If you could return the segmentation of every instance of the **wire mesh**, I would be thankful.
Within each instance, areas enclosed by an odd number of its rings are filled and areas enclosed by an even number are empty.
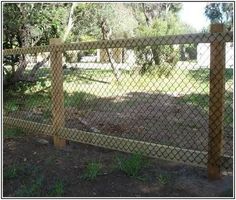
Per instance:
[[[24,52],[9,50],[5,51],[5,66],[8,71],[15,70],[15,74],[22,66],[24,70],[15,90],[5,89],[4,94],[4,116],[57,126],[64,128],[59,135],[63,138],[129,152],[142,152],[150,156],[202,165],[207,165],[209,142],[209,112],[210,78],[210,51],[218,53],[223,49],[210,49],[210,42],[218,41],[225,43],[225,66],[224,83],[225,87],[224,94],[224,118],[223,123],[224,137],[220,165],[227,171],[232,170],[233,142],[233,51],[232,34],[228,33],[220,34],[204,34],[169,36],[150,38],[104,41],[57,45],[34,49],[34,54],[29,54],[30,50]],[[60,87],[57,86],[63,82],[64,97],[60,96]],[[29,124],[22,126],[33,127],[40,132],[38,124]],[[64,106],[57,106],[57,99],[64,100]],[[18,58],[10,65],[7,60],[13,61],[12,56]],[[61,72],[64,80],[57,79]],[[57,78],[52,84],[52,76]],[[216,129],[219,129],[219,124],[215,124]],[[42,129],[50,129],[42,125]],[[19,120],[14,125],[19,126]],[[56,68],[52,71],[52,65]],[[217,97],[212,99],[217,101]]]

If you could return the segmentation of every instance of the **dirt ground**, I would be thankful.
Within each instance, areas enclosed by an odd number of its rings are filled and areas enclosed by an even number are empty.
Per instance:
[[[134,92],[132,93],[128,93],[118,96],[102,98],[98,98],[92,97],[81,101],[78,107],[66,107],[65,110],[66,126],[70,128],[75,128],[82,130],[138,140],[146,141],[154,143],[189,149],[204,151],[208,151],[208,113],[203,109],[204,105],[194,105],[194,103],[188,104],[183,102],[184,95],[178,94],[152,94],[141,92]],[[13,112],[11,117],[17,117],[38,122],[46,123],[42,113],[35,109],[32,110]],[[233,154],[233,126],[227,123],[224,128],[224,153],[231,157]]]
[[[150,159],[146,158],[149,164],[141,170],[140,175],[143,178],[130,177],[120,170],[116,168],[115,159],[116,155],[128,156],[128,154],[82,144],[70,142],[64,150],[58,150],[52,145],[51,138],[45,137],[38,135],[29,135],[16,138],[4,138],[3,158],[4,172],[12,166],[17,166],[21,165],[26,167],[24,171],[13,178],[4,178],[3,187],[3,191],[4,197],[16,197],[23,185],[29,190],[35,180],[39,177],[43,177],[43,183],[34,196],[48,196],[49,192],[56,180],[61,180],[63,184],[63,190],[61,195],[67,197],[200,197],[220,197],[233,195],[233,176],[223,176],[221,180],[209,182],[207,178],[207,174],[206,169],[195,167],[191,167],[187,165],[164,161],[156,159]],[[102,164],[101,174],[91,181],[82,179],[86,164],[91,161],[98,161]],[[50,142],[44,145],[38,141],[43,138]]]

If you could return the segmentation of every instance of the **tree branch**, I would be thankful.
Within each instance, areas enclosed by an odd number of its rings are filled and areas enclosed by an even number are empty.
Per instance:
[[[63,38],[63,40],[64,42],[67,38],[70,32],[73,27],[74,23],[73,25],[73,16],[74,10],[77,5],[77,2],[73,2],[70,10],[68,21],[67,27],[65,28],[65,32]]]

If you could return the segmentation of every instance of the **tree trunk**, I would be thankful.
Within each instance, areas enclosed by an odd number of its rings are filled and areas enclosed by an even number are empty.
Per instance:
[[[39,68],[41,67],[49,60],[50,56],[47,56],[47,57],[43,59],[43,60],[39,62],[35,65],[34,66],[30,73],[29,74],[26,80],[26,81],[35,82],[36,80],[36,74]]]
[[[148,16],[145,8],[145,4],[143,2],[142,4],[143,12],[144,14],[146,23],[149,28],[150,25],[150,20]]]
[[[24,72],[26,68],[28,63],[26,57],[26,55],[21,55],[21,60],[20,58],[19,64],[16,70],[15,71],[15,66],[13,63],[12,72],[12,76],[11,80],[5,80],[4,82],[4,86],[8,88],[8,85],[13,85],[20,81],[36,82],[36,74],[39,69],[49,60],[49,56],[48,56],[41,61],[35,64],[29,74],[30,75],[24,76]],[[19,31],[16,37],[18,44],[20,48],[30,46],[28,42],[29,38],[29,35],[27,31],[27,28],[23,25]],[[66,26],[65,31],[63,38],[64,42],[65,41],[69,34],[74,24],[73,23],[73,14],[77,3],[72,3],[68,20],[67,28]],[[37,42],[42,38],[37,38],[35,42],[30,45],[33,46],[37,44]],[[23,16],[25,17],[25,13],[22,10],[20,5],[18,6]]]
[[[13,76],[13,78],[11,82],[14,83],[18,82],[19,81],[23,80],[23,73],[25,70],[27,66],[27,62],[25,56],[26,55],[22,55],[22,57],[20,61],[19,60],[19,65]]]
[[[76,7],[77,2],[73,2],[70,10],[68,21],[67,27],[65,28],[65,32],[63,37],[63,41],[65,41],[68,36],[70,32],[73,27],[74,23],[73,25],[73,18],[74,10]]]
[[[113,71],[113,73],[117,81],[119,81],[119,70],[115,67],[113,63],[114,63],[114,59],[112,57],[111,49],[105,48],[107,49],[105,49],[108,56],[109,63],[111,64],[111,67]],[[101,24],[101,28],[103,39],[103,40],[108,39],[109,39],[108,32],[107,28],[108,28],[104,19]]]
[[[159,55],[157,47],[151,47],[150,52],[152,56],[152,58],[157,66],[158,65],[160,64],[160,55]],[[152,20],[149,18],[145,8],[145,4],[143,2],[142,4],[143,12],[145,16],[145,19],[147,27],[150,27],[151,23],[150,21]]]

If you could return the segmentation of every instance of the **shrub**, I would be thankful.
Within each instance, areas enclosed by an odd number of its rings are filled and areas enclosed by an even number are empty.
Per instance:
[[[64,193],[64,186],[62,181],[61,180],[57,180],[54,185],[51,192],[50,191],[50,196],[59,197],[63,195]]]
[[[22,129],[18,128],[6,128],[3,132],[4,137],[8,138],[19,137],[23,135],[24,135],[24,131]]]
[[[28,185],[24,185],[19,188],[16,193],[16,196],[25,197],[37,197],[42,195],[42,190],[44,178],[43,176],[39,176],[32,184]]]
[[[121,156],[117,156],[116,158],[119,169],[124,172],[128,175],[133,177],[137,177],[141,170],[145,165],[145,162],[141,154],[132,154],[129,158],[125,159],[125,158]]]
[[[86,167],[84,174],[83,173],[82,178],[86,180],[90,180],[90,181],[95,179],[100,173],[101,168],[101,164],[98,162],[89,162],[87,166]]]

